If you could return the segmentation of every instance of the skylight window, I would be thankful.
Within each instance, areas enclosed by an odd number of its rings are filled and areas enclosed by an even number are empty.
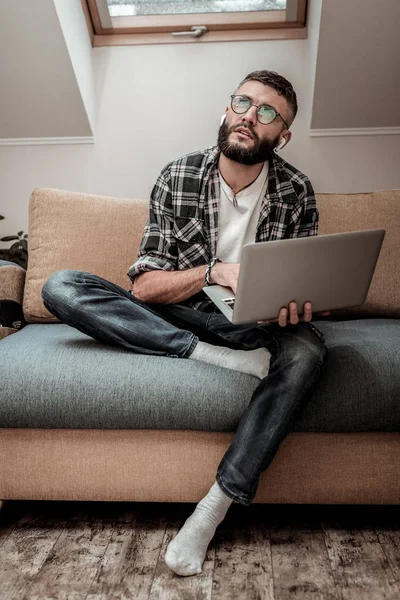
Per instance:
[[[93,28],[95,46],[100,45],[147,43],[194,43],[212,41],[254,40],[263,39],[303,38],[307,36],[305,28],[307,0],[151,0],[86,0]]]
[[[222,0],[206,1],[194,0],[190,1],[186,0],[171,0],[173,1],[157,0],[150,1],[142,0],[107,0],[108,9],[111,17],[126,16],[131,16],[185,14],[219,13],[282,10],[286,10],[286,0]]]

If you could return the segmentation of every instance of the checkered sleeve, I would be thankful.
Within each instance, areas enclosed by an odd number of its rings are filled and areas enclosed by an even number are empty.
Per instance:
[[[132,282],[141,273],[156,270],[175,270],[177,257],[176,243],[172,232],[174,220],[171,192],[167,173],[163,171],[158,178],[150,196],[149,217],[145,227],[137,259],[129,269],[128,275]]]
[[[304,174],[302,177],[302,183],[303,191],[300,198],[302,204],[302,208],[298,219],[294,227],[291,237],[305,237],[318,235],[319,214],[316,203],[315,195],[310,181]]]

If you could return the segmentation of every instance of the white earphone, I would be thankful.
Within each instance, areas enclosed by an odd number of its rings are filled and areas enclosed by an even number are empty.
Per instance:
[[[281,149],[286,145],[286,141],[284,137],[280,142],[276,148],[276,152],[277,151]]]
[[[220,120],[220,126],[222,125],[225,120],[226,116],[226,114],[223,114]]]

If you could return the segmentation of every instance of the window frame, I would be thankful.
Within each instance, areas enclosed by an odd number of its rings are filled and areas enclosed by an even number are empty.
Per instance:
[[[113,17],[105,15],[106,0],[81,0],[84,10],[93,47],[119,45],[186,43],[205,43],[223,41],[235,41],[275,39],[305,39],[307,35],[306,25],[307,11],[307,0],[287,0],[293,5],[287,9],[293,14],[296,19],[286,23],[282,18],[287,11],[262,11],[227,13],[209,13],[177,15],[144,16],[128,17]],[[208,31],[205,35],[197,38],[186,36],[173,36],[171,32],[188,30],[195,25],[205,25]],[[98,4],[102,7],[103,19],[107,21],[108,27],[103,27]],[[131,18],[135,18],[135,26],[131,25]],[[297,2],[297,11],[295,6],[293,2]]]

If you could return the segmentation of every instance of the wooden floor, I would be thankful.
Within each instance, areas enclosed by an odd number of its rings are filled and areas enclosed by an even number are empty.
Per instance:
[[[22,502],[6,502],[0,515],[0,600],[26,599],[99,600],[145,599],[180,600],[257,600],[390,600],[400,600],[400,506],[255,505],[248,507],[232,505],[209,548],[202,574],[181,578],[167,568],[163,560],[167,545],[194,508],[193,504]]]

